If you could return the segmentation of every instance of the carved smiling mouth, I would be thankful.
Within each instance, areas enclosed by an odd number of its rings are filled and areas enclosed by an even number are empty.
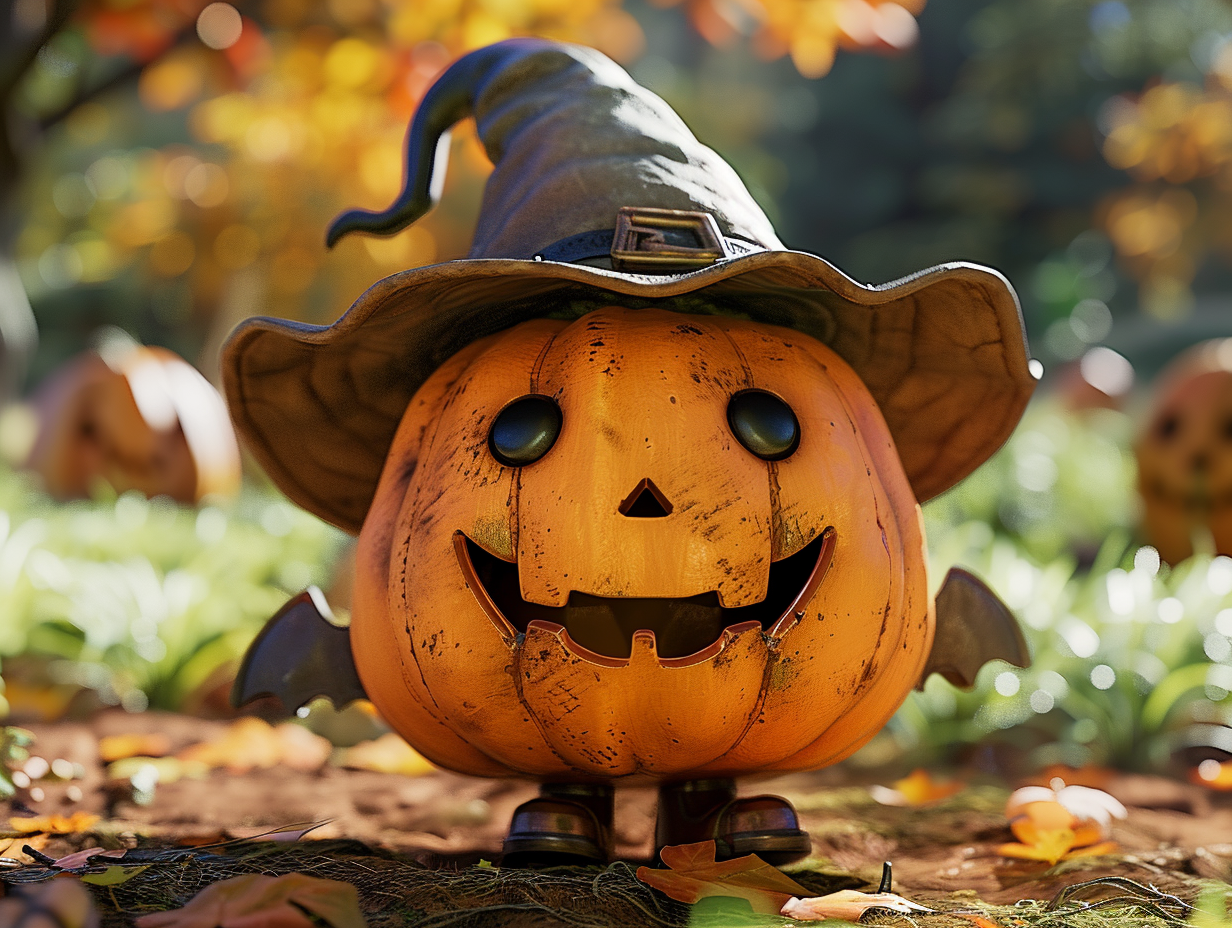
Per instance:
[[[803,609],[817,591],[831,562],[835,540],[835,530],[828,528],[797,553],[771,564],[767,595],[759,604],[733,608],[722,607],[716,591],[686,598],[601,597],[572,591],[565,607],[544,606],[521,598],[517,565],[491,555],[458,531],[454,537],[456,552],[464,577],[483,609],[506,637],[525,632],[530,622],[537,621],[564,628],[574,643],[591,652],[616,659],[630,657],[634,632],[645,629],[654,633],[658,657],[669,659],[696,654],[719,641],[726,629],[755,623],[775,637],[781,634],[803,615]]]

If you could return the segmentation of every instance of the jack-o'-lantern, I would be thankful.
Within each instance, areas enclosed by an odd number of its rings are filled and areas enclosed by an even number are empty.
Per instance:
[[[235,331],[224,352],[224,380],[235,421],[258,458],[292,500],[360,535],[350,630],[326,622],[320,597],[304,593],[272,620],[250,650],[235,686],[238,703],[268,691],[293,704],[323,693],[340,703],[366,693],[396,730],[436,764],[474,775],[537,777],[545,793],[516,812],[505,852],[605,855],[614,783],[660,783],[659,844],[716,838],[720,853],[792,858],[809,849],[789,804],[774,797],[735,799],[733,776],[820,767],[846,757],[871,737],[931,670],[966,684],[986,657],[1027,660],[1018,626],[984,586],[959,571],[930,600],[918,502],[950,487],[985,459],[1011,432],[1033,386],[1015,296],[995,271],[951,264],[881,288],[861,286],[815,255],[787,251],[730,167],[697,142],[668,107],[596,51],[522,39],[466,55],[429,90],[408,136],[408,189],[388,214],[344,214],[331,232],[396,230],[427,210],[441,133],[469,109],[495,162],[470,259],[387,277],[327,329],[254,318]]]
[[[100,350],[82,353],[50,376],[32,400],[39,431],[26,465],[40,474],[48,492],[59,499],[89,497],[99,481],[104,481],[118,494],[133,489],[149,497],[165,495],[181,502],[195,503],[209,495],[230,496],[239,490],[240,462],[237,441],[220,395],[196,369],[168,349],[140,346],[118,332],[107,339]]]
[[[1200,546],[1232,556],[1232,338],[1205,342],[1180,356],[1162,374],[1142,430],[1134,444],[1138,467],[1138,487],[1143,503],[1143,532],[1163,560],[1174,565],[1194,553],[1196,537]]]

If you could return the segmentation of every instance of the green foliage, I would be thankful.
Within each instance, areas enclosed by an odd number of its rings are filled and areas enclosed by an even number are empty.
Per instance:
[[[342,541],[342,534],[269,493],[249,491],[234,507],[207,506],[199,510],[129,493],[114,499],[57,504],[36,490],[27,477],[0,469],[0,615],[0,659],[22,654],[48,662],[52,681],[82,685],[97,692],[102,701],[131,708],[176,708],[220,666],[237,660],[258,628],[293,592],[327,581],[329,566]]]
[[[936,584],[955,563],[980,574],[1019,616],[1032,651],[1034,665],[1023,671],[999,662],[985,667],[971,692],[959,692],[937,677],[911,698],[889,726],[897,746],[931,760],[952,759],[973,744],[999,743],[1038,765],[1100,763],[1129,769],[1165,766],[1177,749],[1207,745],[1231,749],[1232,711],[1232,558],[1197,555],[1172,570],[1160,563],[1157,552],[1130,540],[1135,511],[1128,423],[1118,414],[1073,416],[1046,402],[1035,405],[1009,443],[968,482],[925,508]],[[1076,552],[1090,566],[1082,567],[1069,552]]]
[[[926,507],[929,536],[936,560],[948,565],[960,562],[970,549],[987,549],[991,541],[982,525],[996,537],[1009,540],[1024,555],[1040,563],[1074,555],[1089,562],[1111,534],[1126,539],[1137,518],[1137,501],[1133,487],[1135,465],[1129,447],[1133,425],[1126,415],[1106,410],[1091,410],[1079,417],[1067,414],[1050,400],[1034,402],[1005,447],[967,479]]]
[[[14,794],[16,789],[12,779],[13,770],[30,757],[27,749],[33,740],[33,734],[25,729],[11,726],[0,728],[0,799],[6,799]]]

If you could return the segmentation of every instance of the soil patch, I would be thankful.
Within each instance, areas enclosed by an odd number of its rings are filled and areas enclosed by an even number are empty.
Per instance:
[[[441,771],[414,778],[331,767],[309,773],[280,767],[234,775],[216,770],[202,778],[158,784],[146,802],[136,803],[128,783],[108,783],[97,745],[104,735],[161,730],[176,748],[205,739],[227,724],[165,714],[104,713],[87,723],[36,724],[34,754],[75,764],[82,776],[63,782],[41,781],[41,800],[26,794],[8,808],[8,815],[91,812],[103,817],[90,834],[52,838],[44,851],[53,857],[91,845],[145,849],[152,866],[121,886],[96,888],[107,926],[129,925],[133,914],[178,906],[209,882],[247,872],[302,872],[355,883],[371,926],[783,924],[713,900],[691,910],[636,881],[635,866],[650,861],[655,793],[649,789],[618,790],[616,836],[620,861],[607,868],[564,868],[535,872],[493,868],[512,809],[537,793],[534,783],[469,778]],[[795,878],[819,894],[842,888],[874,888],[886,860],[893,862],[895,892],[944,910],[986,911],[1004,924],[1095,925],[1101,910],[1059,918],[1041,905],[1065,886],[1104,876],[1122,876],[1192,901],[1209,882],[1232,880],[1232,801],[1197,786],[1157,777],[1115,774],[1106,788],[1129,808],[1129,818],[1113,825],[1116,855],[1067,861],[1055,867],[1005,860],[995,850],[1012,839],[1003,811],[1009,787],[976,785],[933,807],[889,807],[874,801],[859,773],[841,768],[741,784],[743,794],[774,793],[792,800],[813,840],[814,856],[792,870]],[[257,835],[292,823],[331,820],[296,845],[251,844],[210,851],[182,846]],[[1160,914],[1141,906],[1121,909],[1115,924],[1166,924]],[[971,921],[951,916],[923,916],[916,925],[971,925]],[[30,870],[2,874],[7,881],[38,876]],[[908,924],[872,914],[865,921]]]

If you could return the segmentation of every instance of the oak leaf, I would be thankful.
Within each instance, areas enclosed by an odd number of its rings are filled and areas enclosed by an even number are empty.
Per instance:
[[[807,889],[755,855],[716,863],[716,843],[711,840],[692,844],[664,847],[659,855],[668,870],[640,867],[637,872],[638,879],[678,901],[692,904],[703,898],[714,896],[734,897],[747,900],[755,912],[777,915],[790,898],[807,896]]]
[[[802,921],[818,921],[832,918],[856,922],[869,909],[884,909],[904,914],[934,912],[930,908],[914,903],[894,893],[865,893],[854,890],[843,890],[820,897],[791,898],[782,907],[779,914]]]
[[[357,889],[348,883],[311,877],[296,872],[277,877],[253,874],[233,878],[209,885],[190,900],[183,908],[141,916],[135,920],[136,928],[314,928],[322,922],[334,928],[366,928],[359,910]]]

